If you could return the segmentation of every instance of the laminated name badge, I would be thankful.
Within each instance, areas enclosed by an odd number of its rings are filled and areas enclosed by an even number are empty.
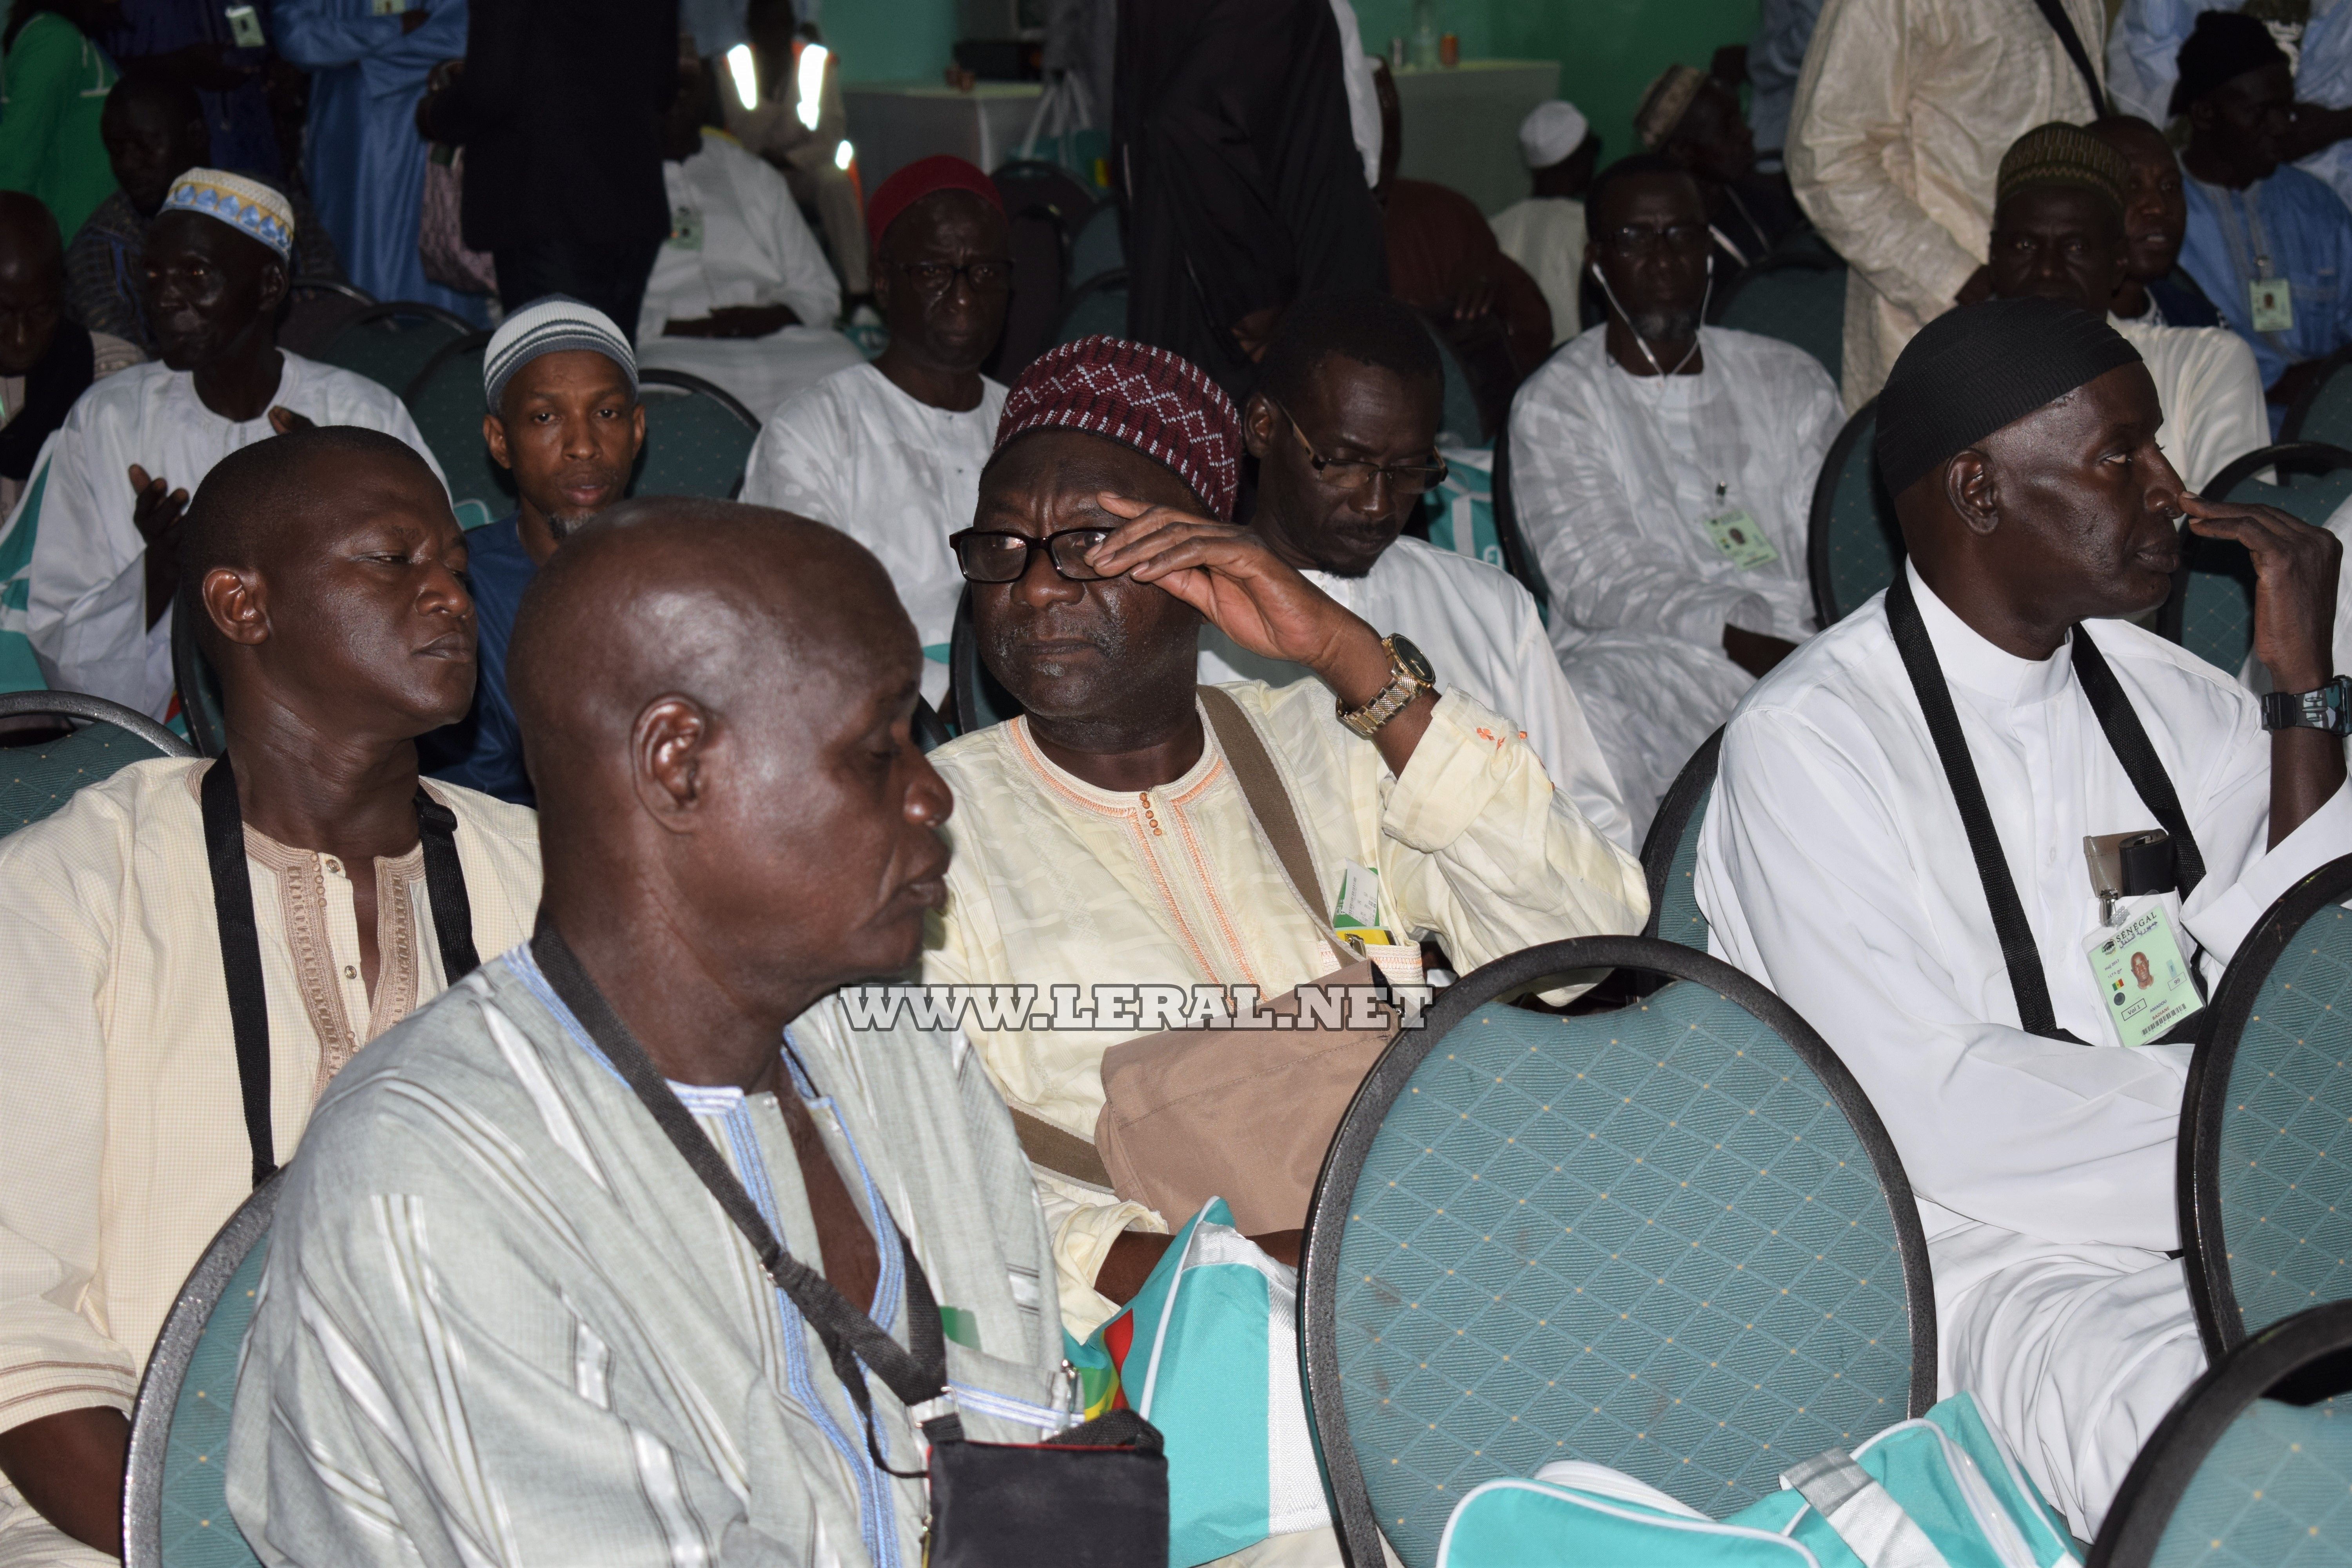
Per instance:
[[[1743,509],[1735,508],[1708,518],[1706,525],[1715,546],[1725,558],[1742,570],[1753,569],[1779,560],[1778,552],[1765,537],[1761,529]]]
[[[263,27],[254,6],[249,4],[238,4],[226,6],[225,16],[230,28],[234,46],[243,47],[262,47],[266,41]]]
[[[2119,906],[2117,924],[2096,931],[2084,942],[2084,953],[2123,1045],[2143,1046],[2158,1039],[2203,1005],[2164,899],[2156,896],[2136,906]]]
[[[2287,279],[2255,279],[2249,284],[2252,312],[2252,326],[2254,331],[2265,332],[2292,331],[2294,324],[2291,283]]]
[[[671,247],[690,251],[699,251],[704,246],[704,217],[698,209],[681,205],[673,212],[673,227],[667,243]]]

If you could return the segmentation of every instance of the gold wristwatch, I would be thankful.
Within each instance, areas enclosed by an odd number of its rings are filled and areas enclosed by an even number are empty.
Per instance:
[[[1335,709],[1340,721],[1369,740],[1414,700],[1423,689],[1434,690],[1433,670],[1423,654],[1408,639],[1399,633],[1381,639],[1390,658],[1391,681],[1367,705],[1351,710],[1335,700]]]

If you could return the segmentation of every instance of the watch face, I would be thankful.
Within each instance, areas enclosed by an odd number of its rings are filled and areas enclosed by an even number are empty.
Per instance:
[[[1425,687],[1434,686],[1433,670],[1426,658],[1415,645],[1400,633],[1388,637],[1388,645],[1393,657],[1419,685]]]

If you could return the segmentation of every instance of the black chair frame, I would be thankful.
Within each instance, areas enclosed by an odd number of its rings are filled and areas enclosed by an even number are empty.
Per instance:
[[[2217,1362],[2248,1339],[2242,1309],[2234,1292],[2223,1226],[2219,1162],[2232,1067],[2244,1029],[2261,1001],[2273,966],[2305,922],[2326,907],[2352,899],[2352,856],[2346,855],[2311,872],[2276,901],[2240,945],[2210,1002],[2204,1032],[2184,1085],[2182,1118],[2177,1142],[2176,1192],[2184,1267],[2200,1339],[2210,1360]]]
[[[183,758],[195,755],[187,742],[151,718],[109,700],[80,692],[45,689],[0,693],[0,719],[33,716],[50,716],[113,725],[152,745],[167,756]]]
[[[2149,1568],[2176,1508],[2212,1448],[2234,1421],[2259,1398],[2278,1397],[2290,1404],[2308,1404],[2352,1389],[2352,1301],[2319,1305],[2283,1321],[2244,1342],[2208,1369],[2178,1401],[2144,1445],[2120,1487],[2087,1558],[2086,1568]]]
[[[289,295],[307,292],[334,294],[352,300],[363,306],[373,306],[380,303],[375,296],[346,281],[313,276],[294,278],[289,287]]]
[[[1509,412],[1507,408],[1494,438],[1490,477],[1490,505],[1497,539],[1507,570],[1526,587],[1540,607],[1549,609],[1550,603],[1548,583],[1538,559],[1519,526],[1513,492]]]
[[[401,317],[422,317],[451,328],[462,335],[470,335],[478,330],[474,323],[448,310],[424,301],[393,300],[371,304],[344,321],[337,333],[337,338],[355,328]]]
[[[1826,253],[1801,250],[1774,250],[1738,272],[1726,288],[1715,297],[1706,312],[1707,324],[1720,324],[1730,307],[1748,285],[1759,277],[1786,271],[1830,272],[1845,269],[1843,262]]]
[[[1814,489],[1808,521],[1807,569],[1819,626],[1824,629],[1836,623],[1845,613],[1837,605],[1829,557],[1831,522],[1841,476],[1865,428],[1874,431],[1874,396],[1851,416],[1826,454]],[[1883,485],[1875,472],[1874,455],[1872,459],[1872,483],[1874,489]],[[1902,562],[1898,540],[1898,567]]]
[[[2352,451],[2326,443],[2288,440],[2245,454],[2226,466],[2201,489],[2204,496],[2218,500],[2229,499],[2233,489],[2262,470],[2273,468],[2284,472],[2317,475],[2352,467]],[[2183,529],[2181,560],[2166,602],[2158,608],[2154,630],[2177,645],[2183,637],[2189,579],[2207,550],[2234,550],[2244,560],[2244,547],[2231,541],[2207,539]]]
[[[667,369],[651,369],[639,372],[639,386],[664,386],[706,396],[717,402],[756,437],[761,424],[739,399],[719,384],[689,373]],[[653,451],[650,440],[638,455],[631,470],[630,489],[633,494]],[[739,471],[727,499],[734,500],[740,492],[746,474]]]
[[[1818,1077],[1868,1151],[1888,1203],[1905,1272],[1913,1361],[1908,1415],[1920,1416],[1937,1401],[1936,1311],[1927,1247],[1912,1190],[1896,1151],[1866,1095],[1824,1040],[1778,996],[1741,972],[1695,950],[1643,937],[1591,937],[1535,946],[1488,963],[1440,993],[1422,1028],[1402,1030],[1359,1087],[1328,1150],[1310,1202],[1299,1270],[1302,1376],[1344,1556],[1352,1568],[1379,1568],[1385,1559],[1368,1488],[1350,1443],[1340,1378],[1336,1315],[1342,1236],[1357,1183],[1384,1118],[1435,1045],[1484,1006],[1568,973],[1626,968],[1660,973],[1714,990],[1772,1027]]]
[[[1685,763],[1662,801],[1639,854],[1645,874],[1652,906],[1642,937],[1656,940],[1669,876],[1689,819],[1711,788],[1717,774],[1724,727],[1717,727]]]
[[[172,1416],[189,1365],[215,1305],[251,1250],[269,1230],[284,1176],[282,1170],[270,1175],[242,1203],[216,1234],[181,1288],[153,1343],[133,1406],[123,1492],[123,1559],[126,1568],[163,1568],[162,1509]]]

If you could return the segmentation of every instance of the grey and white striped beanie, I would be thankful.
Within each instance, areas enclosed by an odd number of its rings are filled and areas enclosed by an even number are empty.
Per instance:
[[[621,368],[629,380],[633,397],[638,390],[638,370],[631,345],[609,316],[581,301],[563,295],[548,295],[509,315],[491,337],[485,353],[485,396],[489,412],[498,413],[505,385],[525,364],[548,353],[584,350],[601,353]]]

